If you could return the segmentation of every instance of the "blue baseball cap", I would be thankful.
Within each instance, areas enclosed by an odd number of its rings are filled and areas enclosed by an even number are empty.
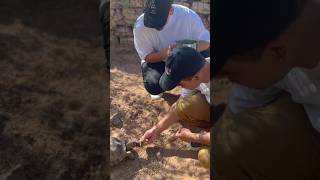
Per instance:
[[[177,48],[173,50],[172,55],[167,58],[165,66],[165,71],[161,77],[159,83],[160,86],[164,91],[171,90],[177,86],[182,80],[192,76],[196,74],[203,67],[205,63],[205,59],[204,58],[199,52],[192,48],[188,47],[180,47],[182,48]]]

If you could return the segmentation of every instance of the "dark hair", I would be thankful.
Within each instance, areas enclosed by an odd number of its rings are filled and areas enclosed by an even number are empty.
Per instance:
[[[191,76],[190,76],[186,78],[185,78],[181,81],[188,81],[192,80],[192,79],[194,75],[193,75]]]
[[[261,47],[252,49],[252,50],[241,52],[237,54],[234,55],[234,57],[240,57],[235,59],[244,60],[256,60],[260,59],[261,56],[264,49],[270,41],[268,42],[267,42],[263,45]],[[297,20],[297,19],[302,13],[304,9],[306,2],[306,0],[296,0],[297,5],[297,9],[295,18],[291,19],[288,24],[287,27],[282,30],[282,32],[285,32],[290,25]],[[271,40],[273,40],[277,38],[276,36],[275,38]],[[280,32],[279,37],[281,34]]]
[[[213,20],[211,24],[211,28],[213,33],[212,49],[215,60],[211,64],[211,76],[214,76],[221,70],[228,59],[237,55],[246,55],[250,54],[254,55],[262,49],[263,50],[266,46],[268,44],[285,32],[288,28],[300,15],[303,10],[307,0],[245,0],[241,1],[237,0],[215,0],[213,4],[215,8],[213,12]]]

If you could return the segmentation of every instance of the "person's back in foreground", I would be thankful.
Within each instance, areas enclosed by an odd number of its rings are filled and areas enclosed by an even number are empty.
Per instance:
[[[214,78],[226,77],[235,83],[230,97],[228,113],[216,124],[212,139],[214,171],[218,179],[320,179],[320,167],[318,163],[320,159],[320,67],[319,63],[320,57],[319,45],[320,39],[320,1],[309,0],[255,1],[216,0],[215,5],[215,10],[214,30],[216,37],[214,44],[215,60],[212,64]]]

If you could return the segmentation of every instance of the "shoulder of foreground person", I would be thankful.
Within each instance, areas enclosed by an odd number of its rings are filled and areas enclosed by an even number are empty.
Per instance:
[[[250,88],[234,83],[231,90],[231,94],[229,98],[229,102],[230,110],[234,113],[238,113],[240,112],[251,108],[260,107],[269,103],[275,99],[283,90],[280,89],[276,87],[271,87],[267,89],[262,89],[264,90]]]

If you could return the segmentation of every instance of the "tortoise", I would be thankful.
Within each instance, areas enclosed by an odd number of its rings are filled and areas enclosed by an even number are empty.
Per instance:
[[[113,166],[114,166],[126,159],[134,159],[135,157],[135,151],[132,149],[135,147],[141,147],[143,143],[139,141],[134,141],[128,142],[128,140],[123,138],[111,137],[110,135],[110,165]]]

